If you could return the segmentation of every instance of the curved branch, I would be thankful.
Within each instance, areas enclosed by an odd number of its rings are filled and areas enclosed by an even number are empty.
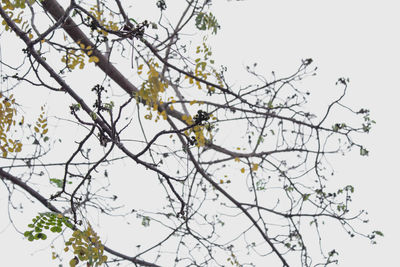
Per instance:
[[[17,185],[28,193],[37,200],[48,209],[53,212],[62,214],[62,212],[52,204],[44,197],[34,189],[18,178],[0,168],[0,178],[3,180],[9,180],[12,184]],[[161,266],[148,262],[131,257],[116,251],[104,245],[104,249],[111,254],[129,261],[136,264],[143,266],[156,267],[161,267]],[[76,229],[76,225],[74,228]]]

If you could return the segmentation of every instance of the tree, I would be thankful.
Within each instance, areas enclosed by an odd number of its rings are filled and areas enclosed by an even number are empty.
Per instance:
[[[63,4],[55,0],[33,1],[15,1],[3,0],[0,12],[6,37],[23,41],[22,53],[3,62],[3,78],[9,85],[1,94],[0,148],[2,152],[0,175],[10,195],[10,205],[14,205],[12,196],[21,189],[27,198],[41,203],[44,209],[26,227],[24,234],[29,241],[47,240],[48,236],[64,238],[64,250],[55,248],[53,259],[68,258],[71,267],[83,262],[91,266],[105,264],[114,265],[122,260],[144,266],[221,266],[225,265],[244,266],[278,262],[282,266],[323,266],[337,262],[337,248],[324,250],[320,241],[324,223],[338,222],[350,236],[361,235],[374,242],[380,231],[373,231],[368,234],[359,231],[359,222],[366,223],[365,212],[350,212],[351,197],[355,187],[347,185],[332,189],[328,182],[332,172],[328,158],[357,148],[361,156],[368,156],[368,150],[356,141],[360,134],[368,133],[374,122],[365,108],[354,110],[343,104],[349,80],[339,77],[337,85],[341,92],[320,115],[306,106],[310,93],[302,88],[299,81],[317,73],[311,59],[304,59],[296,70],[288,77],[262,76],[253,65],[244,70],[258,83],[234,86],[226,78],[226,67],[215,64],[208,38],[218,32],[220,26],[212,11],[211,1],[183,1],[177,4],[183,11],[175,24],[168,20],[166,2],[161,0],[151,4],[159,18],[131,17],[137,7],[120,1],[71,1]],[[130,230],[151,233],[151,238],[131,240],[138,248],[137,252],[116,249],[106,243],[99,232],[106,216],[119,217],[132,225]],[[32,119],[20,103],[27,100],[26,85],[48,93],[56,100],[37,105],[38,117]],[[132,203],[123,199],[124,190],[133,195],[140,191],[147,193]],[[51,134],[67,127],[76,129],[76,134]],[[85,82],[76,80],[83,72],[93,85],[87,87]],[[125,180],[122,189],[115,186],[122,176]],[[49,114],[56,106],[64,112],[60,114]],[[347,112],[343,119],[337,119],[342,112]],[[150,207],[148,200],[154,201],[156,207]],[[137,220],[143,228],[137,229]]]

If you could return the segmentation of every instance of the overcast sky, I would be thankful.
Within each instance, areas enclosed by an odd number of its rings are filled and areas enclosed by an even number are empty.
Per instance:
[[[217,36],[210,39],[217,62],[226,65],[231,72],[231,77],[239,82],[245,65],[257,62],[259,71],[267,74],[274,70],[278,74],[287,74],[297,68],[301,59],[313,58],[315,65],[319,67],[318,75],[305,83],[310,86],[310,92],[318,97],[335,93],[336,88],[334,84],[339,77],[349,77],[350,81],[347,98],[345,102],[356,109],[363,107],[371,109],[371,117],[378,122],[367,137],[362,139],[371,153],[368,158],[358,156],[356,152],[343,158],[339,156],[334,162],[336,172],[335,181],[345,184],[353,184],[356,188],[353,204],[355,210],[365,208],[369,211],[370,225],[384,232],[385,237],[372,247],[367,240],[351,239],[336,232],[340,226],[332,228],[331,242],[336,243],[340,252],[340,266],[346,267],[361,266],[395,266],[400,235],[398,209],[398,189],[400,184],[397,166],[399,157],[396,152],[400,150],[398,115],[400,48],[399,28],[400,22],[398,1],[383,0],[379,1],[339,0],[332,1],[316,0],[277,1],[263,0],[232,1],[214,0],[214,12],[222,27]],[[33,248],[32,244],[24,240],[18,240],[13,228],[4,220],[0,220],[0,249],[2,257],[2,266],[23,266],[28,263],[32,266],[54,266],[50,259],[49,249]],[[6,214],[5,210],[7,199],[2,196],[0,200],[1,217],[5,218]],[[6,251],[9,254],[15,252],[14,257],[2,254]]]
[[[349,77],[350,81],[346,103],[355,108],[365,107],[371,109],[371,116],[377,123],[370,134],[363,139],[370,152],[369,158],[359,157],[354,153],[334,161],[336,173],[334,179],[342,183],[355,185],[356,193],[353,202],[355,210],[365,208],[369,211],[370,225],[382,230],[386,236],[377,245],[371,246],[367,240],[351,240],[336,232],[340,228],[333,228],[331,238],[341,237],[336,239],[340,253],[340,266],[346,267],[361,266],[393,266],[397,263],[398,243],[400,236],[398,211],[400,178],[397,167],[399,160],[398,153],[400,149],[398,116],[400,89],[399,85],[400,45],[399,29],[400,19],[398,12],[400,5],[398,1],[341,0],[329,1],[313,0],[279,1],[263,1],[249,0],[241,2],[231,2],[227,6],[225,1],[215,1],[216,16],[221,20],[222,29],[216,38],[219,44],[214,46],[215,55],[231,63],[231,70],[238,72],[245,65],[257,62],[260,70],[265,70],[266,74],[273,69],[278,73],[290,73],[302,59],[313,58],[315,65],[319,67],[318,76],[310,78],[311,93],[323,97],[335,90],[335,81],[340,77]]]

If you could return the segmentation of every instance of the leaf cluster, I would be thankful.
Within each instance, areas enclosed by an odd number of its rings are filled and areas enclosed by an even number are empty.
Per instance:
[[[2,157],[7,157],[9,152],[20,152],[22,149],[22,143],[18,140],[13,139],[11,136],[11,131],[12,127],[16,125],[16,120],[15,120],[17,112],[15,105],[15,100],[13,95],[6,97],[0,93],[0,149],[2,153]],[[24,121],[23,116],[20,122],[21,126]]]
[[[200,12],[197,16],[195,20],[196,26],[199,30],[203,31],[211,29],[213,34],[217,34],[218,29],[220,29],[220,25],[219,25],[217,20],[215,16],[210,12],[208,14],[203,12]]]
[[[61,233],[64,226],[72,229],[73,225],[69,222],[69,218],[57,213],[48,212],[41,213],[31,220],[34,223],[28,224],[28,228],[33,228],[33,230],[28,230],[24,232],[24,236],[30,241],[42,239],[43,240],[47,239],[47,235],[44,232],[44,230],[49,230],[54,233]]]
[[[75,266],[81,261],[86,261],[88,266],[99,266],[103,264],[107,261],[107,256],[103,255],[104,253],[104,247],[96,233],[90,225],[83,231],[77,230],[76,229],[73,233],[71,238],[65,243],[66,247],[65,247],[64,251],[72,250],[75,256],[69,262],[71,267]]]

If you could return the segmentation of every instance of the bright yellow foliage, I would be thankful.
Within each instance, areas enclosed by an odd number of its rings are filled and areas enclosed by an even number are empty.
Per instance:
[[[41,138],[45,138],[45,140],[47,140],[46,135],[48,133],[48,129],[47,127],[48,125],[46,116],[45,118],[45,113],[44,106],[43,107],[42,105],[41,110],[42,111],[38,118],[34,127],[34,130],[38,135],[39,133]]]
[[[104,11],[100,11],[97,6],[96,4],[95,6],[91,7],[91,9],[90,13],[94,16],[101,26],[102,26],[108,30],[117,31],[119,30],[119,28],[117,24],[111,21],[106,21],[106,19],[101,17],[103,17],[103,15]],[[108,34],[108,32],[103,30],[99,28],[96,28],[96,31],[102,35],[105,36],[109,35]]]
[[[257,171],[259,166],[259,164],[257,164],[253,163],[252,166],[252,171]]]
[[[16,11],[14,10],[17,9],[24,9],[26,6],[26,2],[29,2],[31,5],[35,3],[35,0],[28,0],[30,1],[24,0],[17,0],[13,1],[7,0],[2,0],[1,3],[2,3],[2,7],[10,18],[12,18],[13,22],[17,24],[21,24],[21,28],[26,32],[29,32],[30,30],[28,21],[23,21],[22,19],[24,11],[22,10],[15,16]],[[5,30],[7,31],[11,30],[9,26],[5,21],[4,19],[1,24],[5,26]],[[33,37],[31,33],[28,34],[29,38]]]
[[[79,69],[83,69],[85,65],[84,58],[85,60],[85,54],[89,56],[89,58],[88,63],[93,62],[97,63],[99,62],[99,58],[98,57],[93,55],[93,49],[91,46],[87,46],[87,47],[82,43],[79,40],[77,43],[79,47],[80,48],[76,50],[74,49],[70,49],[67,51],[67,55],[64,55],[61,60],[62,62],[66,63],[67,67],[70,69],[75,69],[75,67],[79,65]]]
[[[223,82],[221,76],[215,69],[212,65],[214,64],[214,60],[210,58],[212,54],[211,47],[207,46],[205,42],[203,42],[202,46],[197,46],[196,53],[202,55],[202,58],[201,56],[195,60],[195,69],[194,76],[200,79],[204,80],[208,80],[209,77],[213,77],[216,81],[219,86],[223,88]],[[201,82],[198,80],[196,80],[192,77],[185,75],[185,79],[189,79],[189,84],[195,84],[200,91],[203,88]],[[215,87],[206,84],[207,91],[211,93],[215,91]]]
[[[15,140],[11,138],[10,133],[11,127],[16,125],[15,117],[17,112],[15,106],[15,100],[12,95],[5,97],[0,93],[0,149],[2,153],[2,157],[7,157],[8,153],[15,152],[20,152],[22,148],[22,144],[19,140]],[[20,123],[23,124],[23,117]]]
[[[157,69],[160,65],[157,63],[155,63],[151,60],[149,63],[149,69],[147,73],[148,78],[142,85],[140,90],[135,96],[137,101],[142,103],[148,106],[149,114],[145,115],[145,119],[151,120],[153,117],[152,110],[158,114],[155,117],[155,123],[162,117],[165,121],[167,118],[167,114],[164,110],[160,112],[159,109],[159,104],[163,104],[161,93],[165,92],[165,89],[168,88],[168,83],[162,82],[159,76]],[[143,65],[138,66],[138,74],[142,73]]]
[[[76,256],[70,260],[70,266],[72,267],[77,265],[81,261],[86,261],[89,266],[99,266],[107,261],[107,256],[103,255],[104,251],[104,247],[96,233],[89,224],[85,231],[75,230],[70,239],[65,243],[66,245],[65,251],[71,249]]]

